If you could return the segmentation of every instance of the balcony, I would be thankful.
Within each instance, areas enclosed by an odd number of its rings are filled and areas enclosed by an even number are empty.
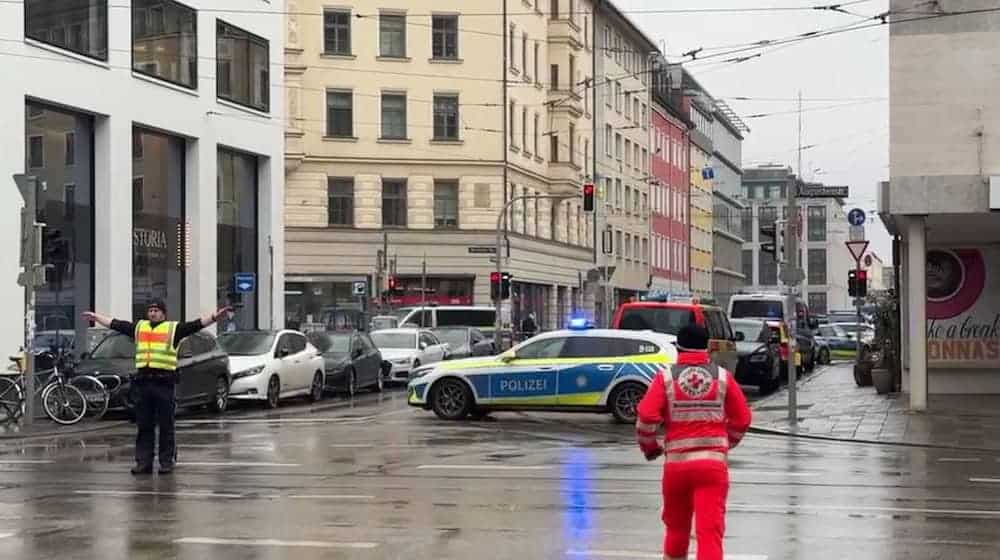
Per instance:
[[[547,100],[551,112],[559,114],[567,114],[575,118],[583,117],[584,111],[582,92],[583,86],[578,87],[575,91],[568,90],[570,84],[560,84],[561,89],[548,89]]]
[[[554,18],[548,20],[548,37],[550,42],[560,42],[569,44],[575,50],[581,50],[584,45],[582,39],[582,31],[579,25],[575,22],[567,18]]]

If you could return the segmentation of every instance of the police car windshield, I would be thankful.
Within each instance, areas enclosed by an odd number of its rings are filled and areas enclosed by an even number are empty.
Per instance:
[[[113,334],[104,338],[97,346],[90,356],[95,359],[129,359],[134,358],[134,342],[128,337],[118,334]]]
[[[696,321],[694,314],[690,309],[661,307],[635,307],[624,309],[620,323],[619,328],[626,330],[650,330],[664,334],[677,335],[683,327]]]
[[[273,345],[275,335],[273,333],[257,332],[243,332],[241,333],[227,333],[219,337],[218,343],[227,354],[237,356],[249,356],[265,354],[269,353]]]
[[[738,318],[755,317],[779,319],[783,318],[783,307],[781,302],[777,301],[742,300],[743,301],[733,301],[730,316],[733,319]]]
[[[411,349],[416,348],[416,335],[411,333],[387,332],[375,332],[370,335],[377,348]]]

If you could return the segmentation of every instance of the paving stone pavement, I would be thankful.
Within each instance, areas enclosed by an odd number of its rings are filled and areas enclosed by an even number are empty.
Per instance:
[[[873,387],[856,387],[851,363],[836,363],[820,370],[800,382],[798,388],[798,426],[792,426],[788,419],[788,393],[786,388],[754,403],[753,427],[804,435],[843,439],[981,449],[1000,450],[1000,395],[930,395],[927,412],[920,413],[908,411],[908,395],[902,394],[878,395]]]

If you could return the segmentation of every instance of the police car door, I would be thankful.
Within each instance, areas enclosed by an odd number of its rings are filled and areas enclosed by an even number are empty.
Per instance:
[[[490,374],[490,393],[488,402],[499,404],[556,405],[558,371],[561,351],[566,341],[566,337],[547,337],[529,343],[518,349],[515,358],[500,366]]]

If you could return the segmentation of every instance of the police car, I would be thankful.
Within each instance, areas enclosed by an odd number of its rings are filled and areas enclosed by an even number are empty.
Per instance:
[[[497,356],[443,362],[415,370],[408,385],[407,400],[410,405],[433,411],[440,419],[459,420],[471,415],[479,417],[492,410],[533,410],[609,412],[620,422],[635,423],[636,408],[654,376],[665,367],[676,362],[675,336],[648,331],[601,330],[590,328],[585,322],[574,320],[568,329],[538,335]]]

